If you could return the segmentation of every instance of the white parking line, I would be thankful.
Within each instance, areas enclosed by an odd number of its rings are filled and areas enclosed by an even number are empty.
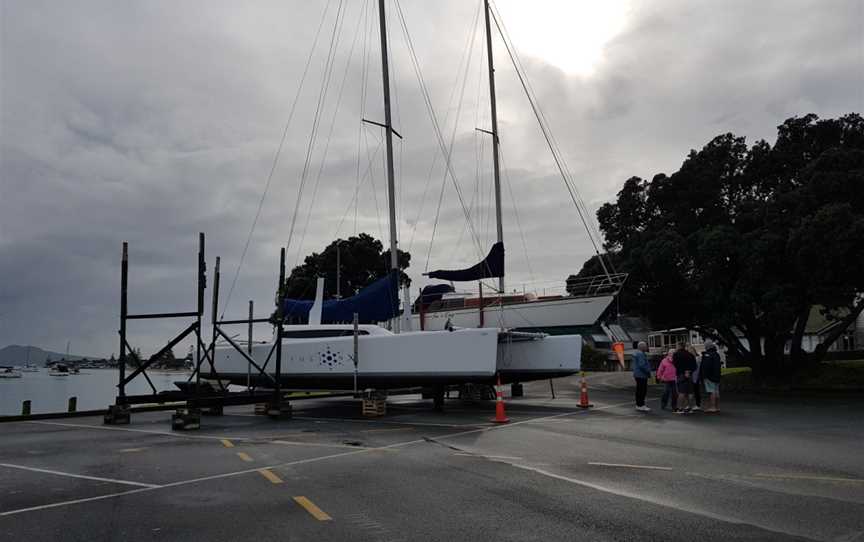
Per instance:
[[[140,429],[98,425],[79,424],[59,422],[39,421],[26,421],[25,423],[66,427],[84,429],[114,431],[131,432],[190,439],[221,440],[226,436],[196,435],[167,431]],[[246,437],[238,437],[230,436],[231,440],[254,440]]]
[[[0,517],[88,502],[96,501],[143,492],[232,477],[258,471],[262,468],[269,469],[305,464],[365,453],[386,450],[428,442],[424,439],[416,439],[409,441],[401,442],[379,447],[364,448],[328,455],[276,464],[268,466],[242,470],[175,482],[152,487],[144,487],[132,490],[93,497],[71,500],[8,511],[0,512]],[[527,419],[507,424],[493,425],[439,436],[435,439],[447,439],[480,432],[502,430],[528,423],[536,422],[589,412],[588,410],[579,410],[566,412],[544,417]],[[54,422],[35,422],[24,422],[95,429],[116,430],[149,433],[187,438],[210,439],[221,439],[226,437],[181,435],[165,432],[111,427],[93,426],[82,424],[69,424]],[[629,401],[624,403],[600,406],[591,410],[603,410],[633,404]],[[340,420],[329,418],[316,418],[327,420]],[[245,440],[233,436],[232,440]],[[360,420],[346,419],[345,421],[366,421]],[[427,425],[445,425],[443,424],[423,424]]]
[[[313,417],[303,416],[294,416],[294,419],[303,420],[337,422],[347,422],[371,424],[386,424],[401,425],[418,426],[441,427],[455,428],[470,427],[478,427],[491,426],[492,424],[485,423],[463,424],[452,424],[424,422],[397,421],[393,420],[374,420],[346,418]]]
[[[150,484],[125,480],[114,479],[84,475],[46,469],[25,466],[5,463],[0,463],[0,467],[4,467],[29,471],[55,475],[67,477],[106,482],[149,488],[157,488],[162,486],[154,484]]]
[[[491,455],[480,454],[466,453],[453,453],[454,456],[478,458],[496,460],[507,460],[512,461],[521,460],[524,458],[513,456]]]
[[[657,466],[643,465],[621,464],[614,463],[596,462],[588,462],[588,465],[607,467],[618,468],[644,469],[649,470],[654,470],[671,471],[674,470],[670,467]]]
[[[673,509],[727,523],[754,526],[767,531],[790,536],[809,538],[800,533],[778,529],[774,527],[746,521],[740,519],[711,512],[695,507],[679,504],[663,498],[655,498],[642,493],[636,493],[597,484],[553,473],[536,467],[514,463],[501,462],[510,466],[573,484],[622,497],[633,499],[664,507]]]

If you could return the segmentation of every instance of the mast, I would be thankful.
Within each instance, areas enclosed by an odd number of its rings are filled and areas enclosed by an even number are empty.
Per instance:
[[[379,0],[379,19],[381,46],[383,87],[385,122],[384,128],[385,132],[388,190],[389,219],[390,233],[390,255],[391,269],[398,272],[397,231],[396,224],[395,191],[392,135],[388,54],[385,11],[385,0]],[[399,318],[393,318],[393,329],[397,334],[400,329]]]
[[[490,9],[489,0],[484,0],[485,27],[488,62],[490,97],[493,146],[493,170],[497,235],[497,242],[503,243],[503,233],[500,176],[499,155],[499,146],[496,99],[492,42],[490,22]],[[499,278],[499,290],[502,296],[504,293],[504,276]]]

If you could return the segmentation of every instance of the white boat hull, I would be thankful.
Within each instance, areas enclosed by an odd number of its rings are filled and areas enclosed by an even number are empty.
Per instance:
[[[358,339],[359,361],[357,371],[359,389],[372,388],[381,389],[453,384],[468,382],[490,382],[495,376],[498,341],[498,329],[481,328],[459,330],[452,332],[416,332],[361,335]],[[284,339],[280,377],[285,386],[295,388],[353,389],[355,370],[353,359],[353,336],[303,339]],[[245,385],[247,380],[248,361],[233,348],[226,347],[215,350],[215,365],[219,376],[236,384]],[[263,366],[273,346],[272,343],[253,346],[252,357],[259,366]],[[261,377],[253,367],[251,383],[265,386],[272,382],[269,378]],[[267,363],[266,372],[274,377],[275,359]]]
[[[502,307],[486,307],[483,311],[483,325],[509,329],[545,329],[593,325],[600,317],[613,300],[613,295],[590,297],[567,297],[559,299],[534,301],[522,303],[506,304]],[[429,331],[444,330],[448,319],[454,327],[476,328],[480,326],[480,310],[475,307],[424,313],[422,329]],[[413,329],[421,329],[419,314],[412,314]]]
[[[498,346],[498,359],[497,366],[503,380],[507,382],[525,382],[571,375],[579,372],[581,368],[581,359],[582,337],[578,335],[558,335],[527,341],[501,342]]]

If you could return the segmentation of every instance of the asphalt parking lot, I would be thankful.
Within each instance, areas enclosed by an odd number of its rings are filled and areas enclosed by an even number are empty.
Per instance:
[[[415,395],[393,398],[383,419],[362,419],[358,403],[346,398],[297,401],[293,420],[274,421],[252,415],[251,407],[228,408],[224,417],[204,417],[199,431],[172,432],[167,412],[134,414],[130,426],[105,427],[97,417],[0,424],[0,540],[379,540],[821,540],[864,541],[864,401],[859,397],[724,397],[723,414],[678,416],[656,410],[646,414],[634,412],[627,375],[597,375],[590,378],[592,411],[577,409],[578,385],[574,378],[555,381],[556,399],[551,399],[548,381],[525,385],[526,397],[507,401],[508,425],[491,424],[494,402],[473,404],[450,400],[443,414]]]

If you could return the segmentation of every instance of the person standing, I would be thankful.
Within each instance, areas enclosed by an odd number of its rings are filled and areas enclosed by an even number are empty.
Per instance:
[[[646,342],[642,341],[637,344],[637,350],[633,355],[633,375],[636,382],[636,393],[635,397],[636,405],[636,410],[643,412],[648,412],[652,409],[646,406],[645,402],[647,391],[648,380],[651,376],[651,366],[646,353],[649,350]]]
[[[673,356],[673,362],[676,368],[676,378],[678,390],[678,410],[675,412],[681,414],[691,412],[693,387],[692,377],[697,367],[697,363],[695,358],[686,348],[685,343],[681,342]]]
[[[671,403],[671,407],[673,411],[677,410],[677,389],[676,382],[677,378],[675,366],[672,360],[675,349],[670,349],[667,354],[662,360],[656,372],[656,377],[659,382],[663,383],[664,389],[661,401],[661,409],[665,410],[667,405]]]
[[[693,384],[693,397],[695,405],[691,408],[693,412],[702,411],[701,391],[702,383],[702,379],[700,367],[701,367],[701,358],[692,344],[687,347],[688,352],[692,355],[695,360],[697,365],[695,370],[692,375],[691,380]]]
[[[715,345],[710,339],[705,341],[705,350],[702,355],[702,360],[700,368],[700,372],[705,386],[706,393],[709,393],[708,403],[708,407],[704,412],[715,413],[719,412],[718,402],[719,398],[719,390],[722,371],[722,361]]]

